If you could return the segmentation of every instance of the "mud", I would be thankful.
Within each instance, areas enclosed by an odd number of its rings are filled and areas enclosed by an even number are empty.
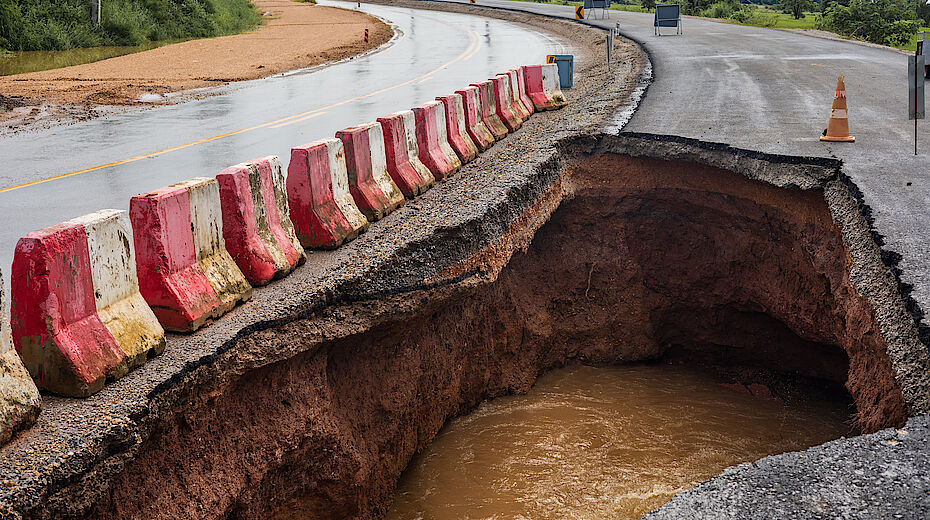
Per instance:
[[[661,360],[704,365],[733,384],[756,388],[764,383],[788,403],[801,392],[847,388],[856,406],[855,420],[866,431],[903,423],[908,410],[873,311],[849,280],[853,261],[821,189],[777,186],[735,172],[700,164],[611,154],[580,155],[558,170],[560,174],[498,241],[422,289],[327,308],[319,314],[240,339],[239,354],[299,347],[302,353],[232,379],[228,385],[186,395],[184,411],[169,419],[147,440],[88,517],[203,518],[380,518],[389,503],[396,481],[414,454],[425,447],[448,419],[468,412],[485,399],[528,390],[541,373],[570,362],[598,365]],[[791,166],[766,164],[768,168],[791,170]]]

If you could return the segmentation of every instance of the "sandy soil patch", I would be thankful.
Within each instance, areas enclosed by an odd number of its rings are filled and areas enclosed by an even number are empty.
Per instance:
[[[255,79],[286,71],[308,67],[353,56],[381,45],[389,40],[393,33],[390,27],[376,18],[360,12],[285,0],[254,0],[260,12],[271,14],[266,23],[254,32],[231,36],[194,40],[87,64],[39,72],[0,77],[0,94],[12,98],[21,98],[29,104],[114,105],[140,104],[139,95],[150,94],[143,99],[158,100],[157,94],[214,86],[236,81]],[[16,115],[9,112],[24,112],[23,107],[7,112],[7,118]],[[369,43],[364,42],[365,29],[369,29]],[[37,113],[38,108],[26,110]]]

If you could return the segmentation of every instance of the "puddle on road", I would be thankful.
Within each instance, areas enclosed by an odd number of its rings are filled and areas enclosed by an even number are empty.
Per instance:
[[[34,72],[84,64],[152,49],[185,40],[168,40],[157,42],[150,42],[137,46],[107,46],[71,49],[59,51],[34,51],[16,52],[5,55],[0,54],[0,76]]]
[[[802,449],[853,433],[847,425],[848,403],[819,401],[785,404],[732,392],[702,374],[677,366],[631,366],[611,368],[574,367],[545,374],[527,395],[503,397],[484,404],[473,413],[448,423],[427,449],[412,461],[401,478],[387,520],[502,519],[635,519],[668,501],[674,494],[720,473],[724,468],[773,454]]]

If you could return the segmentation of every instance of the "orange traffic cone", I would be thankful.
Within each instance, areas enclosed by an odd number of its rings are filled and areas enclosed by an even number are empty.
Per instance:
[[[838,142],[855,142],[855,137],[849,135],[848,116],[844,75],[841,74],[838,79],[830,117],[828,127],[823,136],[819,137],[821,141]]]

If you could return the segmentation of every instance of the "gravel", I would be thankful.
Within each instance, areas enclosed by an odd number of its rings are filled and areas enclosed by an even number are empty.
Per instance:
[[[741,519],[927,519],[930,515],[930,416],[913,417],[902,428],[882,430],[877,433],[833,441],[807,450],[767,457],[753,463],[746,463],[727,469],[719,476],[677,495],[666,505],[645,516],[646,520],[691,520],[697,518],[708,520]]]

